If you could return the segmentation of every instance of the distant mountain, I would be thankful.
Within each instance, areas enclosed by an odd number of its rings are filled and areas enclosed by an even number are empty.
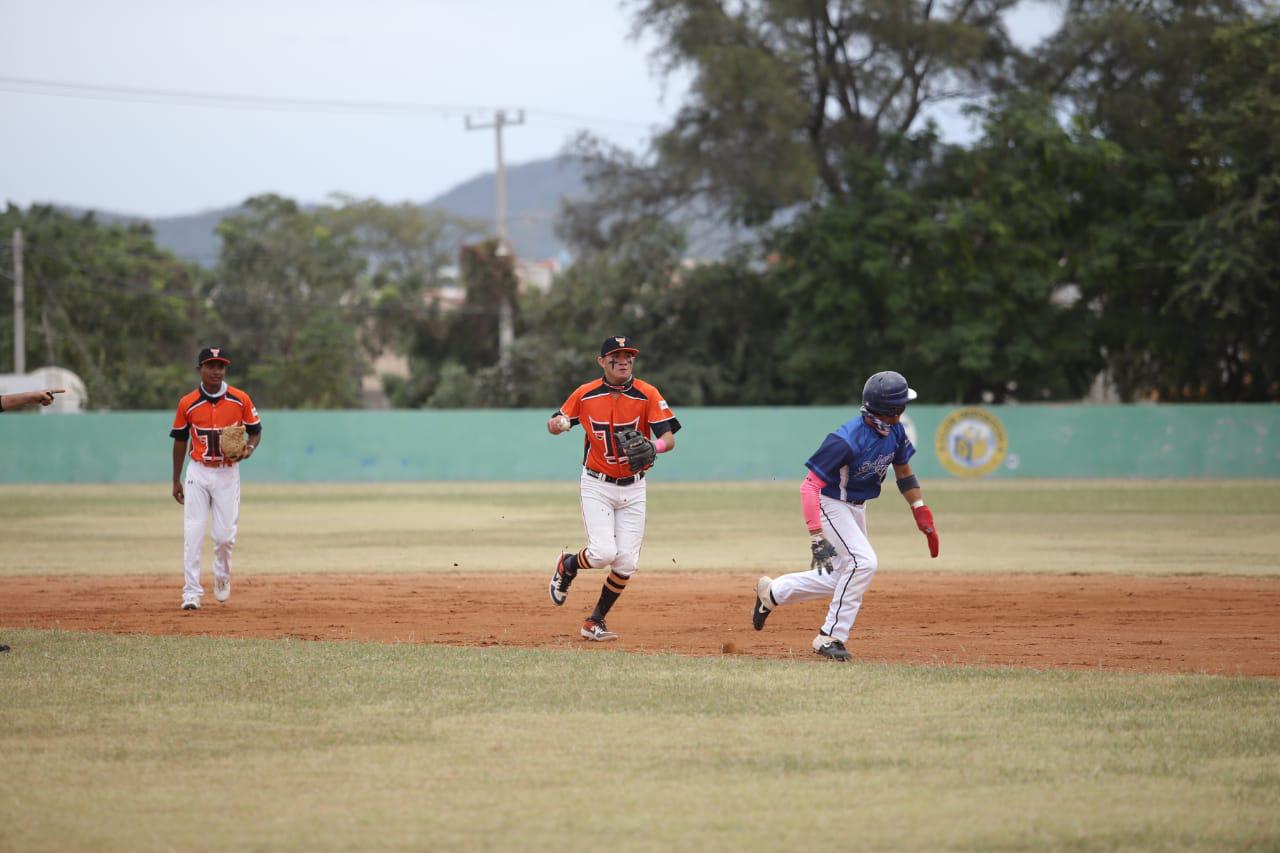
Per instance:
[[[157,246],[185,259],[205,267],[212,267],[217,263],[222,241],[215,231],[222,219],[240,212],[242,208],[238,206],[188,215],[150,220]]]
[[[568,251],[553,230],[562,200],[580,198],[587,194],[584,164],[576,158],[554,157],[506,167],[508,229],[518,257],[527,261],[561,259]],[[221,242],[215,231],[221,220],[242,210],[238,206],[187,215],[144,220],[138,217],[98,211],[94,215],[104,223],[150,221],[157,245],[206,268],[217,264]],[[486,172],[462,183],[426,202],[424,206],[485,224],[494,232],[496,192],[494,172]],[[681,218],[688,237],[687,258],[720,259],[736,244],[749,243],[759,238],[751,229],[727,227],[715,215],[684,214]]]
[[[508,231],[518,257],[530,260],[542,260],[559,256],[566,249],[554,233],[555,220],[562,199],[581,198],[587,193],[582,162],[574,158],[559,157],[506,167],[506,198]],[[454,215],[481,221],[493,229],[496,204],[496,178],[494,173],[486,172],[461,184],[426,203],[425,207],[439,209]]]
[[[557,157],[508,166],[506,172],[508,230],[518,257],[529,260],[541,260],[558,257],[566,250],[554,232],[554,223],[562,199],[581,197],[586,193],[583,164],[578,159]],[[221,247],[215,230],[221,220],[240,211],[238,206],[187,215],[144,220],[138,217],[98,211],[95,218],[104,223],[150,222],[158,246],[206,268],[216,264]],[[426,202],[422,207],[438,209],[450,214],[482,222],[493,228],[496,204],[496,177],[490,171],[470,179]]]

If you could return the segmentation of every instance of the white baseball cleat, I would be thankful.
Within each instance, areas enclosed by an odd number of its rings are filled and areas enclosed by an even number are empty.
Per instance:
[[[196,610],[200,609],[200,596],[196,595],[184,595],[182,602],[181,609],[185,611],[192,610]]]
[[[219,602],[224,602],[229,599],[231,592],[231,581],[229,576],[225,579],[221,579],[215,578],[214,585],[214,591],[215,599]]]
[[[569,556],[567,553],[561,552],[557,559],[549,585],[549,595],[553,604],[557,606],[563,605],[567,598],[567,594],[576,574],[568,574],[564,567]]]
[[[588,619],[584,622],[579,634],[585,639],[593,641],[608,641],[618,639],[618,634],[612,631],[608,630],[603,619],[598,620]]]

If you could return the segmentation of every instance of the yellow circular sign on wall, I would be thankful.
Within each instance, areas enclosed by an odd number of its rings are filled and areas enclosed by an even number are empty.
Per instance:
[[[945,468],[957,477],[975,478],[985,476],[997,468],[1005,458],[1009,439],[1003,425],[995,415],[986,410],[978,408],[963,408],[948,414],[941,422],[936,432],[935,443],[937,456]]]

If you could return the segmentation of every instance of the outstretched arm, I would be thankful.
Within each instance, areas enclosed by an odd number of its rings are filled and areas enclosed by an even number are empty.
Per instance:
[[[50,406],[54,401],[55,395],[65,393],[65,388],[51,388],[46,390],[14,393],[0,396],[0,411],[17,410],[37,403],[43,406]]]

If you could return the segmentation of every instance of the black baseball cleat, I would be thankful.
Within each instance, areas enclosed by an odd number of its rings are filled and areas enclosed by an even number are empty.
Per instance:
[[[812,645],[815,653],[830,660],[843,663],[852,661],[852,655],[846,648],[843,642],[823,634],[819,634],[814,640]]]
[[[560,606],[565,603],[569,589],[577,573],[569,574],[565,569],[565,564],[568,559],[569,555],[562,552],[557,559],[553,573],[549,583],[549,597],[554,605]]]
[[[752,613],[752,621],[753,627],[757,632],[762,630],[774,604],[770,592],[771,578],[763,576],[757,581],[755,602]]]

